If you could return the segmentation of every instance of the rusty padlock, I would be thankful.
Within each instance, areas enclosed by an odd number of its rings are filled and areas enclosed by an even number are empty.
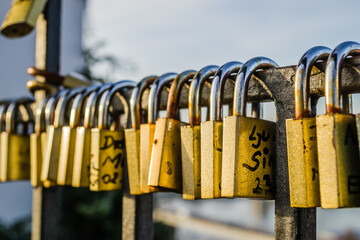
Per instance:
[[[188,81],[194,77],[196,71],[192,70],[188,70],[179,74],[172,82],[168,97],[167,108],[167,114],[166,118],[158,118],[156,122],[153,147],[152,152],[150,165],[148,185],[160,189],[170,190],[175,192],[182,193],[182,173],[180,135],[180,126],[179,105],[181,89]]]
[[[309,104],[310,95],[309,93],[311,72],[315,63],[319,61],[326,61],[331,51],[328,47],[317,46],[310,49],[302,56],[297,66],[294,83],[295,109],[295,119],[287,119],[286,122],[287,147],[289,175],[290,201],[292,207],[297,207],[304,208],[320,206],[320,197],[319,178],[316,133],[316,124],[315,111],[310,111]]]
[[[148,116],[147,123],[140,124],[140,189],[143,193],[154,192],[158,190],[148,185],[150,163],[152,152],[152,148],[154,140],[155,124],[158,112],[160,102],[161,98],[161,94],[163,90],[177,75],[176,73],[167,73],[162,75],[155,80],[151,86],[149,94],[148,103]]]
[[[341,69],[347,56],[360,56],[360,44],[355,42],[343,42],[336,47],[331,53],[327,61],[325,73],[325,92],[326,114],[322,115],[316,117],[316,125],[319,169],[321,206],[324,208],[333,208],[356,207],[360,207],[360,163],[358,145],[354,115],[344,111],[345,106],[341,107],[340,101],[341,87]],[[348,98],[343,92],[343,98]]]

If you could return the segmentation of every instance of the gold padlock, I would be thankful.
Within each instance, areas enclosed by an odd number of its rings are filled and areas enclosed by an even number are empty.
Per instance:
[[[356,207],[360,207],[360,163],[358,145],[354,115],[345,112],[340,106],[341,76],[341,67],[348,56],[360,55],[360,44],[353,42],[343,42],[336,47],[331,53],[326,64],[325,77],[325,92],[326,114],[322,115],[316,117],[317,142],[319,167],[320,189],[321,206],[324,208],[333,208]],[[348,96],[343,94],[343,99]]]
[[[94,85],[86,88],[84,91],[77,94],[71,106],[70,115],[69,121],[67,126],[63,126],[62,129],[61,134],[60,149],[58,166],[57,183],[59,185],[71,185],[72,181],[74,162],[74,157],[76,144],[77,140],[76,135],[76,128],[80,125],[81,106],[84,99],[92,92],[96,90],[100,86]]]
[[[330,48],[318,46],[310,49],[303,55],[297,66],[294,83],[295,109],[295,119],[286,119],[286,125],[288,164],[289,174],[290,202],[292,207],[306,208],[311,207],[316,207],[320,206],[320,197],[319,178],[316,133],[316,122],[315,113],[310,111],[309,106],[309,82],[312,69],[316,62],[326,60],[331,52]]]
[[[91,149],[90,172],[90,191],[104,191],[117,190],[122,188],[123,180],[123,163],[125,151],[124,140],[124,134],[123,130],[118,122],[114,122],[116,123],[115,129],[111,129],[108,120],[109,114],[109,110],[112,100],[121,89],[128,88],[132,88],[136,86],[136,83],[132,81],[122,81],[115,84],[110,90],[106,90],[101,96],[98,108],[98,119],[97,128],[91,128]],[[122,97],[125,113],[127,116],[128,106],[123,97]]]
[[[35,187],[41,186],[40,176],[44,150],[44,145],[46,141],[46,131],[45,116],[45,112],[46,106],[50,98],[45,98],[37,107],[35,113],[35,119],[34,132],[30,136],[30,181],[32,186]],[[55,95],[52,97],[55,98]]]
[[[52,96],[50,96],[46,103],[44,115],[45,115],[45,127],[46,131],[42,133],[41,134],[41,145],[42,159],[40,167],[40,180],[43,187],[48,188],[56,185],[56,181],[51,181],[47,180],[43,181],[41,179],[42,170],[44,165],[44,160],[46,156],[47,146],[48,136],[49,126],[54,125],[54,122],[56,105],[58,101],[61,97],[69,92],[69,89],[67,89],[56,93]]]
[[[180,135],[180,126],[179,105],[181,89],[188,81],[194,77],[196,71],[192,70],[188,70],[181,73],[173,80],[169,93],[167,105],[167,114],[166,118],[158,118],[156,121],[155,132],[150,165],[148,185],[154,187],[161,189],[170,190],[176,192],[182,193],[182,173]]]
[[[5,19],[1,27],[1,33],[6,36],[11,38],[24,36],[28,34],[32,31],[36,24],[37,19],[43,10],[46,4],[47,0],[14,0],[10,9],[7,14]]]
[[[5,131],[1,132],[0,173],[0,179],[2,182],[20,180],[28,180],[30,177],[30,141],[28,125],[34,121],[32,112],[30,109],[29,104],[33,102],[33,99],[21,99],[10,103],[7,109],[5,119]],[[21,116],[22,129],[19,134],[18,124],[19,112]],[[20,106],[26,107],[26,119],[24,119],[24,113],[21,113]]]
[[[222,156],[223,127],[222,116],[222,104],[225,81],[230,78],[232,74],[236,74],[240,70],[242,63],[233,61],[225,64],[219,68],[215,75],[211,85],[210,102],[210,120],[201,123],[201,152],[200,156],[201,162],[201,199],[208,199],[217,198],[221,197],[221,178]]]
[[[201,167],[200,158],[200,149],[201,145],[200,138],[201,108],[202,90],[205,83],[215,74],[219,67],[214,65],[209,65],[198,71],[192,80],[190,85],[188,102],[189,116],[189,126],[181,126],[181,145],[182,167],[183,196],[184,199],[192,200],[201,198],[201,180],[200,171]]]
[[[127,163],[129,182],[130,193],[134,195],[145,193],[140,190],[140,125],[142,121],[143,116],[141,106],[141,102],[144,91],[157,79],[157,76],[150,76],[141,80],[133,90],[130,101],[130,112],[131,116],[132,128],[126,129],[125,132],[125,136]]]
[[[83,88],[76,88],[66,92],[61,92],[58,100],[56,104],[54,119],[53,125],[49,125],[47,129],[47,140],[45,154],[41,171],[41,181],[45,182],[46,181],[53,182],[57,182],[58,168],[59,159],[60,151],[60,146],[62,134],[62,128],[64,125],[65,113],[69,106],[73,98],[79,93],[83,91]]]
[[[240,197],[251,198],[274,199],[273,174],[273,169],[275,162],[275,123],[261,119],[250,117],[246,117],[246,101],[249,83],[252,76],[255,72],[261,69],[273,68],[278,66],[275,62],[270,59],[263,57],[257,57],[251,59],[244,64],[238,74],[235,83],[233,109],[233,116],[229,116],[224,119],[222,176],[221,185],[221,197]]]
[[[82,102],[81,109],[85,108],[83,116],[83,126],[78,126],[76,129],[76,138],[74,154],[74,160],[72,182],[72,187],[89,187],[90,156],[91,142],[91,130],[94,126],[95,117],[95,113],[97,102],[102,94],[107,90],[112,87],[112,84],[103,84],[97,91],[91,92],[89,96],[87,97],[86,102]],[[74,103],[78,101],[83,101],[85,100],[75,99]],[[83,110],[80,111],[83,112]]]
[[[148,184],[150,163],[151,159],[153,142],[154,142],[155,122],[157,117],[162,90],[178,75],[175,73],[167,73],[162,75],[152,83],[149,94],[148,103],[148,118],[146,123],[140,125],[140,190],[144,193],[159,191],[157,189],[149,186]]]

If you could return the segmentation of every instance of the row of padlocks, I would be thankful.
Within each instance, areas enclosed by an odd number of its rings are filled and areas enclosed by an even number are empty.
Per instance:
[[[263,57],[256,57],[244,63],[232,62],[219,66],[209,65],[197,71],[189,70],[179,74],[167,73],[160,76],[149,76],[137,83],[127,80],[116,83],[66,89],[56,92],[44,83],[33,81],[33,88],[43,88],[49,92],[48,97],[38,105],[34,113],[30,110],[31,99],[20,99],[1,102],[0,109],[1,150],[0,155],[0,181],[28,179],[31,171],[31,182],[33,186],[69,185],[75,187],[87,187],[93,191],[121,190],[123,182],[123,167],[126,159],[130,193],[136,195],[152,192],[173,192],[182,193],[184,199],[245,198],[274,199],[274,177],[276,124],[259,118],[259,103],[252,103],[254,117],[246,117],[246,104],[249,81],[256,72],[278,66],[273,60]],[[306,52],[298,64],[294,82],[295,104],[295,119],[287,119],[287,130],[290,197],[292,207],[312,207],[321,206],[325,208],[356,207],[360,205],[360,164],[355,116],[349,113],[348,96],[340,94],[341,86],[340,72],[345,59],[360,54],[360,44],[353,42],[343,42],[332,51],[325,47],[315,47]],[[314,65],[320,61],[326,61],[325,84],[326,114],[315,117],[309,106],[309,78]],[[231,115],[223,119],[222,114],[224,87],[227,80],[235,81]],[[189,88],[188,102],[189,124],[181,124],[179,112],[181,91],[185,85]],[[207,120],[201,123],[202,90],[205,85],[211,85]],[[158,118],[161,94],[169,86],[165,118]],[[149,94],[145,108],[143,99],[145,91]],[[130,129],[125,124],[128,114],[131,120]]]

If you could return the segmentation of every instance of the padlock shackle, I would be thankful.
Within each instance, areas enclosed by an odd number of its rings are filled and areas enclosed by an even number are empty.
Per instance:
[[[84,127],[87,128],[91,128],[94,126],[96,113],[97,113],[97,106],[101,96],[105,91],[111,88],[113,84],[109,83],[108,83],[101,85],[99,89],[98,90],[91,93],[87,99],[85,108],[84,117]]]
[[[98,129],[108,129],[110,128],[110,124],[108,122],[109,109],[111,105],[111,102],[116,93],[119,92],[121,96],[122,95],[120,91],[125,88],[130,89],[134,88],[136,86],[136,82],[128,80],[125,80],[115,83],[111,89],[105,91],[102,95],[99,103],[98,112]],[[126,100],[126,105],[124,107],[127,112],[129,107],[127,106],[128,104]]]
[[[44,90],[47,94],[49,93],[51,94],[56,92],[57,90],[57,88],[50,84],[45,82],[41,82],[37,80],[29,80],[26,85],[27,89],[33,94],[37,91],[40,90]]]
[[[139,129],[142,122],[146,122],[141,118],[143,118],[141,110],[141,102],[143,94],[158,77],[156,76],[150,76],[143,78],[136,86],[133,90],[131,95],[130,102],[130,108],[131,120],[132,128],[135,129]]]
[[[326,113],[329,114],[335,113],[339,113],[343,112],[340,105],[341,78],[341,70],[343,63],[348,56],[352,56],[352,57],[360,55],[360,44],[356,42],[348,41],[340,44],[332,51],[329,57],[326,65],[325,76],[325,95]],[[343,95],[344,99],[348,95]]]
[[[196,72],[195,70],[186,70],[188,71],[184,71],[177,76],[172,82],[169,92],[167,104],[167,118],[171,118],[173,119],[180,120],[179,111],[179,105],[180,101],[181,91],[185,83],[186,83],[195,76]]]
[[[66,89],[56,93],[50,97],[46,104],[45,111],[45,125],[48,126],[53,124],[54,122],[55,111],[56,105],[60,97],[67,94],[70,90],[71,89]]]
[[[90,86],[85,88],[84,92],[82,93],[77,94],[73,101],[70,113],[69,127],[74,128],[80,125],[81,115],[81,113],[84,108],[84,103],[86,98],[93,92],[99,89],[100,87],[100,85],[92,85]]]
[[[189,90],[188,102],[189,116],[189,123],[191,127],[198,125],[200,125],[201,121],[201,108],[202,90],[205,82],[209,80],[211,76],[212,78],[216,72],[219,68],[219,66],[214,65],[210,65],[201,69],[196,73],[191,82]]]
[[[162,75],[155,80],[151,86],[149,94],[148,105],[148,123],[151,124],[155,124],[160,106],[161,94],[164,87],[168,84],[175,79],[178,74],[174,73],[170,72],[172,73],[167,73]]]
[[[17,115],[19,112],[19,105],[26,105],[34,102],[34,99],[30,98],[23,98],[14,101],[10,103],[7,109],[5,117],[5,131],[9,133],[16,133],[16,125]]]
[[[75,88],[70,90],[67,94],[60,97],[56,105],[55,112],[54,123],[54,127],[62,127],[64,126],[65,116],[66,110],[69,105],[71,101],[77,94],[82,92],[84,91],[84,87],[78,87],[80,88]]]
[[[10,103],[11,102],[5,102],[0,105],[0,132],[5,131],[5,126],[6,112],[8,107]]]
[[[57,96],[54,94],[51,96],[45,97],[45,99],[39,103],[35,111],[35,119],[34,130],[37,135],[41,134],[41,133],[46,131],[46,128],[45,113],[47,103],[51,98]]]
[[[236,73],[240,70],[243,64],[240,62],[235,61],[231,61],[221,66],[216,72],[211,85],[210,102],[210,121],[221,121],[222,119],[222,111],[223,93],[226,80],[230,78],[231,74]]]
[[[252,76],[256,71],[266,69],[278,67],[277,63],[270,59],[265,57],[255,57],[246,62],[242,67],[238,74],[236,78],[234,91],[233,114],[235,116],[246,116],[246,106],[248,90],[249,83]]]
[[[297,66],[295,75],[294,84],[295,115],[295,119],[299,119],[303,117],[310,117],[311,113],[309,105],[310,95],[310,77],[312,69],[315,63],[321,60],[324,61],[328,58],[331,52],[330,48],[322,46],[317,46],[308,50],[301,58]]]

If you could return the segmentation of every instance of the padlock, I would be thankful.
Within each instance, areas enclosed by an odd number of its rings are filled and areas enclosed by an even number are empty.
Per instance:
[[[222,110],[222,105],[224,86],[227,79],[231,79],[231,75],[237,73],[240,69],[243,63],[232,61],[234,62],[229,62],[220,67],[215,74],[211,85],[210,102],[210,120],[201,123],[201,128],[200,132],[201,138],[200,160],[201,168],[201,198],[206,199],[219,198],[221,195],[221,178],[222,156],[222,141],[223,133]]]
[[[76,129],[76,138],[74,154],[74,160],[72,182],[72,187],[89,187],[90,156],[91,142],[91,128],[94,128],[95,113],[97,102],[102,94],[107,90],[112,87],[112,84],[103,84],[97,91],[93,92],[92,91],[88,97],[87,96],[86,105],[84,101],[81,108],[84,108],[83,122],[83,126],[78,126]],[[85,99],[74,99],[74,103],[78,101],[82,101]]]
[[[341,81],[341,68],[347,56],[360,56],[360,44],[353,42],[343,42],[336,47],[331,53],[326,63],[325,78],[325,92],[326,114],[322,115],[316,117],[316,125],[319,169],[321,206],[324,208],[333,208],[356,207],[360,207],[360,163],[354,115],[347,113],[344,109],[340,107]],[[344,100],[347,96],[343,94]]]
[[[184,199],[192,200],[201,198],[201,180],[200,171],[201,167],[200,158],[200,138],[201,108],[202,90],[205,83],[215,74],[219,67],[214,65],[210,65],[199,70],[191,81],[189,92],[188,104],[189,114],[189,126],[181,126],[181,146],[182,168],[183,196]]]
[[[192,70],[188,70],[179,74],[172,82],[168,97],[167,108],[167,114],[166,118],[158,118],[156,121],[153,146],[149,171],[149,176],[148,185],[160,189],[182,193],[182,173],[180,135],[180,126],[179,105],[181,89],[183,88],[184,84],[194,77],[196,71]]]
[[[257,71],[261,69],[273,68],[278,66],[275,62],[270,59],[263,57],[257,57],[251,59],[244,64],[238,74],[235,83],[233,109],[233,116],[229,116],[224,119],[222,176],[221,185],[221,197],[241,197],[250,198],[273,199],[274,195],[273,178],[273,169],[275,162],[275,123],[261,119],[250,117],[246,117],[246,101],[249,83],[252,75]]]
[[[54,124],[55,113],[56,105],[60,98],[65,95],[71,90],[67,89],[66,89],[56,93],[52,96],[50,96],[46,104],[44,113],[45,117],[44,121],[45,123],[45,127],[46,131],[42,133],[41,134],[41,148],[42,158],[40,168],[40,180],[42,184],[43,187],[48,188],[56,185],[56,181],[51,181],[47,180],[43,181],[41,179],[42,170],[44,165],[44,160],[46,156],[49,127]]]
[[[294,83],[295,109],[295,119],[286,119],[286,125],[288,164],[289,174],[290,202],[292,207],[307,208],[320,206],[320,197],[319,178],[316,133],[316,123],[315,112],[309,110],[309,82],[312,69],[316,62],[326,60],[332,50],[326,47],[318,46],[310,49],[303,55],[297,66]]]
[[[153,83],[150,89],[148,101],[148,116],[147,123],[140,124],[140,189],[143,193],[154,192],[159,190],[148,185],[149,173],[150,164],[152,152],[152,148],[154,140],[155,127],[155,123],[157,116],[160,102],[161,98],[161,94],[163,90],[177,75],[176,73],[167,73],[162,75],[157,79]]]
[[[125,130],[125,136],[127,163],[129,182],[130,193],[134,195],[145,193],[140,190],[140,126],[143,117],[141,109],[141,102],[144,91],[157,79],[157,76],[150,76],[141,80],[133,90],[130,101],[130,109],[132,126],[133,127]]]
[[[2,102],[0,106],[0,159],[1,157],[1,152],[2,144],[1,137],[1,133],[6,131],[6,114],[8,107],[10,103],[9,101],[5,102]],[[0,181],[1,179],[1,165],[0,167]]]
[[[91,191],[107,191],[121,189],[123,181],[123,161],[125,156],[124,133],[122,128],[116,123],[115,129],[111,129],[108,119],[109,119],[109,109],[111,106],[111,102],[117,92],[118,93],[121,89],[128,88],[132,88],[136,86],[136,83],[132,81],[122,81],[115,84],[110,90],[106,90],[101,96],[98,108],[98,119],[97,128],[91,128],[91,148],[90,171],[90,183],[89,187]],[[124,104],[125,116],[128,110],[126,104]]]
[[[49,97],[44,99],[37,107],[35,113],[35,119],[34,132],[30,136],[30,181],[32,186],[35,187],[41,186],[40,176],[44,150],[44,145],[46,141],[46,136],[45,113],[45,109],[48,102],[51,97]],[[55,95],[51,96],[55,99]]]
[[[61,136],[59,158],[58,166],[57,183],[59,185],[71,185],[72,181],[74,162],[74,158],[76,143],[76,129],[79,125],[81,112],[81,106],[84,98],[85,98],[92,92],[96,90],[100,86],[94,85],[86,88],[84,91],[77,94],[71,106],[70,116],[68,125],[62,127]]]
[[[10,9],[7,14],[5,19],[1,27],[1,33],[6,36],[11,38],[24,36],[28,34],[32,31],[36,24],[37,19],[43,10],[46,4],[47,0],[14,0]]]
[[[7,181],[24,180],[30,179],[30,139],[28,129],[30,123],[33,123],[33,116],[29,106],[34,100],[32,99],[23,99],[21,100],[16,100],[10,103],[7,109],[5,117],[5,131],[1,132],[0,166],[0,180],[3,182]],[[20,111],[20,105],[26,106],[27,115],[27,119],[23,119],[24,115]],[[22,126],[21,132],[19,132],[18,114],[20,113]]]
[[[65,95],[62,94],[56,104],[54,119],[53,125],[49,125],[47,129],[47,140],[45,153],[42,166],[41,173],[41,181],[45,182],[46,181],[53,182],[57,182],[58,168],[59,159],[60,151],[60,146],[62,134],[62,127],[64,126],[65,116],[66,111],[73,99],[76,95],[84,90],[84,88],[74,88]]]

